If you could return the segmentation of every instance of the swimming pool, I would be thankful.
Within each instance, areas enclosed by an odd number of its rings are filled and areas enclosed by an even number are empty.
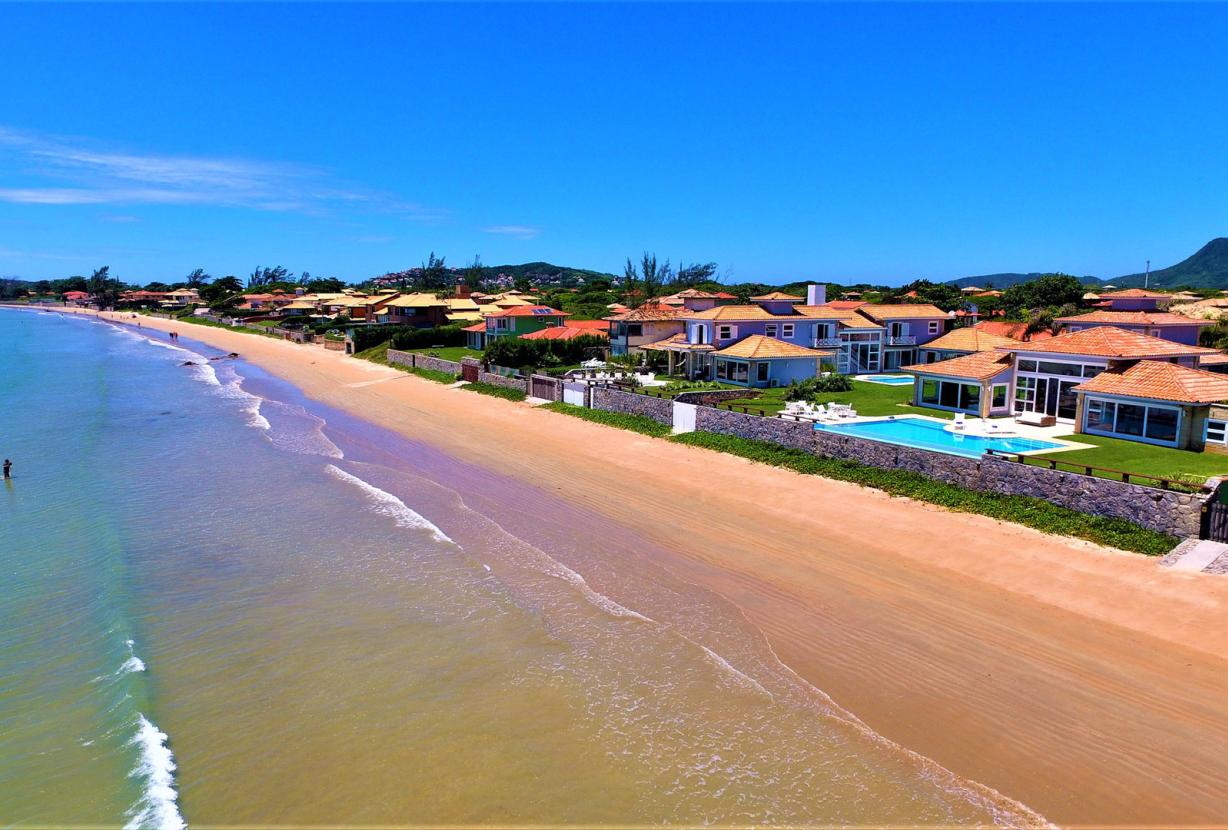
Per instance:
[[[988,449],[1010,453],[1021,453],[1060,448],[1063,444],[1042,440],[1018,437],[985,437],[945,431],[945,423],[917,417],[904,417],[891,420],[870,421],[848,424],[815,424],[816,430],[845,434],[867,439],[973,458],[979,457]]]
[[[903,375],[865,375],[859,379],[870,382],[888,385],[912,385],[914,381],[913,376]]]

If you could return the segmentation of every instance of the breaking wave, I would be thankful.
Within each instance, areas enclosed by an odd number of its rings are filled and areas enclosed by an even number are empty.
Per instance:
[[[140,759],[130,775],[141,780],[143,785],[141,797],[129,812],[130,820],[125,826],[125,830],[141,830],[145,828],[157,828],[161,830],[181,830],[187,826],[178,808],[178,794],[175,788],[174,775],[176,766],[172,752],[167,743],[169,737],[142,714],[138,714],[136,734],[129,743],[138,748]]]
[[[377,487],[330,464],[326,468],[330,475],[362,490],[369,498],[372,511],[391,518],[401,527],[428,530],[439,541],[455,544],[453,540],[427,519],[411,509],[395,496]]]

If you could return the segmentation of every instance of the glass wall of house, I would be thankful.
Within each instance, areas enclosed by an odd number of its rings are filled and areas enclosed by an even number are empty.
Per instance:
[[[748,384],[750,376],[749,363],[745,361],[717,357],[715,361],[715,376],[717,380],[738,384]]]
[[[1077,394],[1072,390],[1084,380],[1095,376],[1104,371],[1106,365],[1063,360],[1042,360],[1021,358],[1017,361],[1015,385],[1016,389],[1014,408],[1016,412],[1037,412],[1063,419],[1072,420],[1076,417],[1077,405]]]
[[[917,363],[917,349],[887,349],[883,354],[882,370],[887,371],[894,371],[904,366],[908,366]]]
[[[923,377],[921,381],[920,398],[919,403],[926,406],[976,414],[980,412],[981,388],[979,383],[928,377]]]
[[[1177,446],[1183,410],[1176,406],[1153,403],[1141,400],[1104,398],[1086,395],[1083,430],[1088,433],[1122,438],[1167,446]]]
[[[877,331],[871,332],[842,332],[840,336],[841,343],[838,355],[837,370],[843,374],[851,374],[872,373],[880,371],[881,359],[881,334]]]

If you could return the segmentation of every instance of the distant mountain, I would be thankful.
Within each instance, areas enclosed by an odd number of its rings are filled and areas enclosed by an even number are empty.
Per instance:
[[[1002,290],[1014,285],[1031,281],[1036,279],[1043,274],[1038,273],[1003,273],[965,277],[950,281],[955,286],[961,288],[972,286]]]
[[[1228,237],[1220,237],[1210,241],[1194,254],[1181,262],[1163,269],[1152,271],[1147,284],[1152,288],[1174,288],[1180,286],[1187,286],[1195,288],[1228,288]],[[1144,285],[1145,274],[1137,273],[1106,281],[1120,287],[1140,287]]]

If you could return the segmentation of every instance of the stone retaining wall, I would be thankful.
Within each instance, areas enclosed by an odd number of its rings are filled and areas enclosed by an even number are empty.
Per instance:
[[[461,370],[460,363],[425,354],[414,354],[414,365],[419,368],[442,372],[454,375],[459,375]]]
[[[710,406],[724,401],[742,398],[752,398],[757,396],[756,391],[749,390],[718,390],[706,391],[700,390],[680,393],[674,396],[674,399],[681,403],[687,403],[705,406]]]
[[[739,413],[701,405],[696,411],[696,430],[776,443],[784,446],[813,453],[816,447],[815,432],[811,424]]]
[[[602,386],[591,386],[590,391],[590,408],[649,417],[663,424],[673,425],[673,401],[619,390]]]
[[[498,374],[487,372],[481,372],[478,379],[481,382],[500,387],[518,390],[527,394],[527,389],[528,385],[526,379],[508,377]]]
[[[388,362],[392,364],[410,367],[414,367],[414,355],[413,353],[396,350],[389,348],[386,353]]]
[[[815,451],[822,456],[851,460],[878,468],[907,470],[940,481],[983,492],[1035,497],[1085,514],[1127,520],[1158,532],[1184,537],[1199,536],[1202,506],[1208,495],[1170,491],[1014,462],[998,457],[967,458],[815,430]]]

